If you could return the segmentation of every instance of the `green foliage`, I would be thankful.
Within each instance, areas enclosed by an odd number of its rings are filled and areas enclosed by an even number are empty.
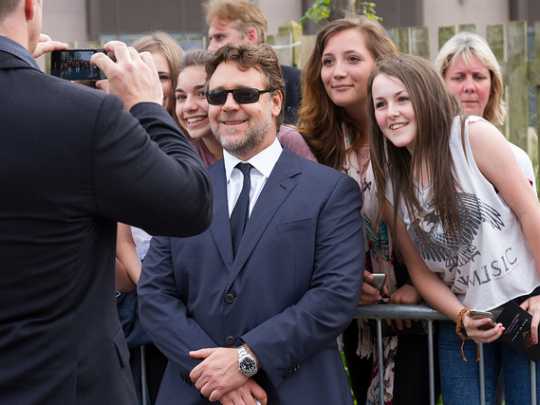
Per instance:
[[[318,23],[329,18],[331,16],[332,0],[315,0],[312,5],[301,18],[298,22],[302,23],[308,20]],[[358,5],[361,14],[365,15],[367,18],[375,21],[382,22],[382,18],[376,15],[376,3],[372,1],[360,1]],[[357,12],[357,4],[357,0],[349,0],[350,9],[353,14]]]
[[[376,2],[363,1],[361,3],[360,1],[361,14],[365,15],[368,19],[376,21],[380,23],[381,23],[383,19],[376,14]]]
[[[316,0],[310,8],[306,12],[302,18],[300,19],[300,23],[305,22],[303,21],[309,20],[318,23],[329,18],[331,13],[331,0]]]

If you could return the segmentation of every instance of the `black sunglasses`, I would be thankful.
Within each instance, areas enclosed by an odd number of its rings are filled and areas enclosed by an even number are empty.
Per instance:
[[[214,90],[207,92],[206,96],[209,104],[214,105],[224,105],[226,102],[229,93],[232,93],[234,99],[236,103],[241,104],[247,104],[254,103],[258,101],[261,94],[275,91],[275,89],[271,89],[260,90],[255,88],[243,87],[245,88],[240,88],[228,90]]]

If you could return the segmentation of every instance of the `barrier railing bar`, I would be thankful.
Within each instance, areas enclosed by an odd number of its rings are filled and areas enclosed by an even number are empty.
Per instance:
[[[433,321],[429,319],[428,324],[428,349],[429,379],[430,401],[430,405],[435,405],[435,387],[434,366],[435,368],[434,361],[434,351],[433,344],[434,346],[433,337]]]
[[[141,375],[141,393],[142,405],[148,405],[149,403],[148,392],[147,381],[146,368],[145,347],[143,344],[140,348]]]
[[[484,357],[483,344],[479,344],[478,343],[477,348],[479,352],[479,367],[480,389],[480,403],[481,405],[485,405],[486,401],[485,396],[485,376],[484,361]]]
[[[407,305],[385,304],[376,304],[372,305],[363,305],[357,307],[357,313],[356,317],[360,318],[375,319],[400,319],[423,320],[448,320],[448,318],[440,313],[428,307],[421,305]]]
[[[371,319],[376,320],[377,328],[377,340],[379,372],[379,381],[384,384],[382,326],[382,321],[388,319],[426,320],[428,327],[428,347],[430,404],[435,405],[434,357],[433,338],[433,322],[438,320],[447,321],[449,320],[446,316],[426,306],[420,305],[373,304],[375,305],[362,305],[357,307],[356,318]],[[478,346],[479,353],[480,403],[483,405],[486,403],[485,394],[485,380],[484,357],[483,344]],[[534,361],[530,361],[531,387],[531,404],[537,404],[536,381],[536,365]],[[380,405],[384,405],[384,385],[379,390]]]
[[[377,333],[378,369],[379,380],[382,384],[379,390],[379,404],[384,405],[384,370],[382,328],[382,321],[386,319],[428,320],[428,339],[429,361],[429,376],[430,404],[435,405],[434,349],[433,342],[433,321],[438,320],[448,320],[447,317],[428,307],[420,305],[373,304],[375,305],[363,305],[358,307],[356,317],[376,320]]]
[[[377,339],[378,355],[378,359],[379,369],[378,370],[380,387],[379,385],[379,395],[380,405],[385,405],[384,398],[385,389],[384,378],[384,368],[383,351],[382,328],[382,322],[381,318],[376,320],[377,330]]]
[[[531,381],[531,404],[537,404],[536,385],[536,364],[534,361],[530,361]]]

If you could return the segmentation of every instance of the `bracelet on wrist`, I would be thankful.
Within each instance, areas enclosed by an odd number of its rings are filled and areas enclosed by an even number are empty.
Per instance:
[[[461,357],[464,362],[468,362],[464,352],[464,347],[465,341],[469,338],[463,323],[464,317],[470,313],[470,309],[463,307],[459,312],[456,319],[456,326],[455,331],[457,335],[461,340],[460,351]]]

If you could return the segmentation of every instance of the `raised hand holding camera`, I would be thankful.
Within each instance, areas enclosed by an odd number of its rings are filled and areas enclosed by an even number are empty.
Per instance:
[[[117,61],[114,61],[104,53],[97,53],[92,56],[91,62],[97,66],[104,73],[108,80],[108,84],[110,93],[118,96],[123,100],[125,110],[129,110],[136,104],[142,102],[153,102],[161,105],[163,100],[163,92],[157,71],[150,53],[144,52],[140,54],[134,49],[119,41],[111,41],[104,46],[105,50],[113,54]],[[97,86],[100,87],[99,81]]]
[[[40,57],[49,52],[56,51],[64,50],[68,49],[68,44],[63,42],[52,40],[51,36],[41,33],[38,42],[32,54],[32,56],[36,59]]]

